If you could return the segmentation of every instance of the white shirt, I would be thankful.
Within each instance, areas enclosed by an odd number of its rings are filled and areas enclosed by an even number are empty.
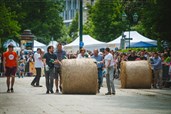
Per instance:
[[[35,68],[42,68],[43,67],[43,63],[41,59],[38,59],[42,56],[40,54],[36,52],[34,55],[35,64]]]
[[[77,59],[86,58],[90,58],[90,55],[87,53],[86,53],[88,57],[83,56],[80,54],[82,53],[78,54]]]
[[[114,66],[113,59],[113,55],[110,53],[109,53],[105,56],[104,61],[105,59],[105,67],[107,67],[109,63],[109,59],[111,61],[109,66]]]
[[[85,57],[80,54],[78,54],[77,59],[80,59]]]

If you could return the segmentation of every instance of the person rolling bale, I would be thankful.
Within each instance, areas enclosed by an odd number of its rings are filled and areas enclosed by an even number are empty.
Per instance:
[[[120,76],[121,82],[121,87],[124,88],[145,88],[143,89],[147,88],[151,88],[152,76],[152,72],[150,67],[150,63],[149,65],[148,61],[143,60],[141,61],[123,61],[121,64],[121,78]]]
[[[91,59],[86,59],[82,58],[84,59],[68,59],[62,60],[62,85],[63,89],[62,93],[65,94],[96,94],[97,92],[97,86],[98,86],[97,82],[98,74],[97,67],[93,60]]]

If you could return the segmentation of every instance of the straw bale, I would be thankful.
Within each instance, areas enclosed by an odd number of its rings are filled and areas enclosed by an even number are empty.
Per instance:
[[[144,61],[144,60],[142,61],[123,61],[121,64],[121,77],[120,75],[121,83],[121,87],[124,88],[151,88],[152,76],[152,71],[150,67],[150,65],[148,61]]]
[[[94,63],[92,59],[66,59],[62,61],[62,86],[63,88],[62,93],[65,94],[96,94],[98,85],[97,83],[98,73],[96,64]]]

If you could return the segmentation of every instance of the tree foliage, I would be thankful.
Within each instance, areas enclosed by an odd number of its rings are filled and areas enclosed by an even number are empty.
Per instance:
[[[122,26],[122,22],[121,21],[120,16],[122,12],[122,6],[119,0],[109,0],[104,2],[104,0],[97,0],[97,1],[93,7],[92,8],[89,15],[90,15],[88,22],[89,23],[85,26],[91,30],[90,34],[91,32],[95,38],[99,40],[108,42],[109,41],[113,40],[113,38],[117,37],[122,30],[121,31]]]
[[[21,30],[18,30],[17,33],[20,34],[26,29],[30,29],[35,36],[37,36],[37,39],[41,40],[42,42],[46,43],[51,39],[49,38],[54,37],[55,40],[59,39],[63,36],[62,32],[63,24],[63,20],[60,14],[62,12],[63,8],[63,1],[61,0],[38,0],[34,1],[24,0],[11,0],[13,1],[5,0],[1,0],[5,5],[7,9],[9,9],[10,13],[14,12],[16,22],[21,28]],[[11,20],[10,22],[14,21],[15,20]],[[1,14],[0,17],[2,17]]]
[[[170,39],[171,33],[171,29],[170,24],[171,26],[171,22],[170,19],[171,21],[170,13],[171,15],[171,10],[170,6],[171,2],[170,0],[157,0],[154,2],[150,2],[146,3],[146,4],[141,14],[143,15],[142,22],[143,25],[147,35],[153,37],[155,39],[157,39],[171,41]]]
[[[78,36],[78,13],[77,13],[70,26],[69,27],[69,32],[68,33],[72,40],[73,38],[73,40],[76,39]]]
[[[10,9],[11,8],[6,7],[4,3],[3,3],[1,4],[0,5],[0,37],[2,38],[10,36],[17,36],[19,31],[20,31],[20,26],[17,20],[16,21],[17,16],[15,12]]]

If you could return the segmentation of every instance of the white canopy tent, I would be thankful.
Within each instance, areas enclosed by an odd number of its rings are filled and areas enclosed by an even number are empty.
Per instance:
[[[40,48],[44,51],[46,51],[47,47],[46,45],[42,43],[35,40],[34,41],[34,49],[32,50],[36,51],[38,47],[39,48]]]
[[[58,43],[59,42],[52,40],[54,41],[50,41],[48,46],[52,45],[55,49],[56,47]]]
[[[99,41],[95,39],[88,35],[83,35],[82,42],[83,40],[84,46],[83,47],[87,50],[93,51],[95,48],[100,49],[101,48],[105,48],[106,47],[106,43],[104,42]],[[78,51],[79,49],[79,37],[77,37],[74,41],[69,44],[65,45],[64,48],[67,52],[73,52],[74,53]]]
[[[137,43],[142,41],[143,42],[149,43],[152,44],[157,45],[157,41],[156,40],[152,40],[140,34],[136,31],[130,31],[130,38],[132,38],[132,40],[130,40],[130,44],[132,44]],[[123,35],[120,36],[114,40],[107,43],[108,47],[113,48],[120,48],[120,44],[122,36]],[[127,32],[124,32],[124,34],[126,37],[124,38],[129,38],[129,31],[125,31]],[[129,44],[129,40],[128,42],[127,40],[125,45],[127,46]]]
[[[14,47],[19,47],[19,44],[15,41],[12,39],[8,39],[3,45],[4,48],[7,48],[9,44],[13,44]]]

